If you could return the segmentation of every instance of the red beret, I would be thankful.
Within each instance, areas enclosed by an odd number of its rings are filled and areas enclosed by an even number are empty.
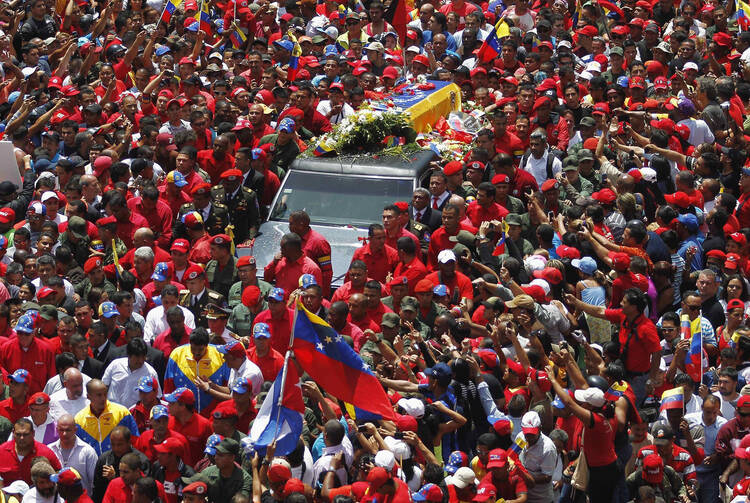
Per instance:
[[[446,176],[450,176],[462,172],[462,168],[463,168],[462,164],[458,161],[452,161],[448,163],[443,167],[443,172]]]
[[[408,202],[400,201],[394,203],[394,204],[402,213],[408,211],[408,206],[409,206]]]
[[[416,285],[414,289],[414,293],[420,293],[431,292],[435,286],[431,280],[425,279],[421,279]]]
[[[201,266],[197,265],[192,265],[187,268],[183,276],[184,280],[191,280],[196,279],[202,276],[205,276],[205,272]]]
[[[545,192],[556,189],[559,189],[559,182],[555,179],[548,179],[542,184],[541,189],[542,192]]]
[[[100,257],[91,257],[85,262],[84,267],[84,271],[87,275],[89,273],[96,268],[101,266],[102,265],[102,261]]]

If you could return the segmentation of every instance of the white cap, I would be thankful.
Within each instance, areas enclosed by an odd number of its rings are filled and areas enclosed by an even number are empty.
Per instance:
[[[572,49],[572,46],[570,41],[566,40],[563,40],[557,43],[557,45],[558,49],[562,47],[566,47],[570,49]],[[566,2],[561,2],[564,3]]]
[[[574,391],[574,398],[580,402],[586,403],[595,407],[601,407],[605,402],[604,393],[600,389],[591,387],[586,389],[581,389]]]
[[[26,67],[22,69],[22,73],[24,77],[24,78],[28,78],[30,76],[38,70],[37,66],[33,67]],[[7,491],[7,488],[4,489]]]
[[[524,260],[524,264],[527,271],[530,274],[537,270],[543,270],[546,266],[547,260],[544,256],[538,255],[533,255]]]
[[[329,37],[335,39],[337,39],[339,35],[338,30],[336,27],[332,26],[327,26],[323,32],[324,33]]]
[[[2,489],[4,493],[19,495],[23,496],[29,489],[29,485],[25,482],[21,480],[16,480],[6,487]]]
[[[453,251],[447,249],[440,252],[439,253],[437,259],[438,259],[438,263],[447,263],[451,261],[456,261],[456,257]]]
[[[397,440],[395,439],[388,443],[387,444],[390,451],[398,462],[401,464],[402,460],[409,459],[412,457],[411,451],[408,445],[402,440]]]
[[[421,49],[417,46],[415,45],[413,45],[406,48],[406,52],[413,52],[417,54],[421,53]]]
[[[415,419],[419,419],[423,417],[425,413],[425,408],[424,404],[421,399],[415,398],[401,398],[396,404],[403,409],[407,415],[414,417]]]
[[[584,71],[579,74],[579,78],[586,80],[590,80],[594,77],[591,73],[587,71]]]
[[[452,485],[462,490],[472,484],[479,485],[479,481],[476,477],[472,469],[468,467],[460,467],[454,474],[446,479],[446,484]]]
[[[214,52],[210,54],[209,53],[208,59],[218,58],[219,60],[223,61],[223,56],[218,52]]]
[[[551,291],[550,285],[549,284],[546,280],[538,278],[536,278],[529,283],[530,287],[532,285],[537,285],[541,287],[544,291],[545,295],[549,295]]]
[[[56,193],[52,191],[45,191],[42,195],[40,199],[42,203],[44,203],[48,200],[53,198],[55,199],[59,199]]]
[[[45,215],[46,213],[46,207],[43,203],[39,202],[32,202],[29,206],[27,212],[30,213],[41,215]]]
[[[645,167],[644,168],[640,168],[640,172],[644,180],[648,182],[652,182],[656,181],[656,177],[657,175],[655,170],[651,168]]]
[[[586,65],[585,70],[589,72],[601,72],[601,64],[597,61],[591,61]]]
[[[396,460],[394,453],[388,450],[382,450],[377,452],[374,459],[374,464],[385,469],[386,471],[390,472],[393,468],[395,464]]]
[[[533,411],[530,411],[525,413],[522,417],[521,422],[521,426],[523,433],[528,433],[537,434],[541,426],[541,421],[539,416],[537,412]],[[537,431],[530,431],[535,430]]]
[[[690,62],[686,62],[683,66],[682,71],[693,70],[697,71],[699,70],[698,66],[695,62],[689,61]]]

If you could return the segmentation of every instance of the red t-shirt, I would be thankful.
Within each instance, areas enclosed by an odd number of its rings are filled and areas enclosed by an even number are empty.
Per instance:
[[[271,332],[271,344],[273,348],[281,354],[285,354],[289,346],[289,344],[294,316],[294,312],[290,309],[286,309],[283,316],[277,319],[272,317],[270,309],[266,309],[258,314],[254,320],[254,325],[261,322],[268,324]]]
[[[440,271],[436,271],[426,276],[426,279],[432,281],[434,285],[443,284],[448,288],[448,296],[452,303],[455,298],[459,300],[464,297],[473,301],[473,287],[471,281],[467,276],[460,272],[456,271],[454,276],[449,281],[438,272]],[[458,295],[454,295],[454,291],[458,291]]]
[[[624,348],[628,339],[629,334],[633,331],[628,350],[626,364],[626,371],[633,372],[648,372],[650,369],[651,355],[661,351],[660,340],[654,323],[643,315],[641,315],[631,324],[626,319],[622,309],[605,309],[605,315],[606,319],[613,323],[620,323],[619,339],[620,347]]]
[[[182,434],[187,440],[189,448],[186,459],[188,465],[193,466],[203,457],[205,447],[207,439],[214,432],[208,419],[194,412],[192,416],[184,426],[172,416],[169,417],[169,429]]]
[[[15,423],[19,419],[30,415],[28,404],[25,402],[18,404],[11,398],[7,398],[7,399],[0,401],[0,414],[10,420],[11,423]]]
[[[497,499],[503,498],[506,499],[516,499],[521,494],[529,492],[525,483],[525,482],[518,472],[520,472],[514,463],[513,466],[508,467],[508,479],[503,481],[493,480],[492,473],[488,473],[481,479],[481,484],[490,483],[497,489]]]
[[[593,467],[606,466],[616,461],[617,457],[614,448],[614,441],[615,431],[610,423],[603,415],[592,412],[592,416],[593,428],[590,424],[584,425],[583,434],[583,446],[588,464]]]
[[[142,430],[140,436],[135,439],[135,447],[145,455],[153,462],[157,460],[157,454],[152,447],[158,443],[154,441],[154,430],[149,429],[147,430]],[[169,430],[168,437],[176,438],[182,445],[184,453],[190,453],[190,447],[188,442],[184,435],[173,430]]]
[[[394,479],[396,485],[396,489],[394,495],[387,495],[373,492],[368,488],[360,503],[411,503],[411,496],[407,485],[402,480]]]
[[[506,130],[506,132],[501,136],[496,136],[494,142],[495,148],[498,153],[504,153],[514,157],[518,160],[522,157],[525,150],[523,144],[518,136]]]
[[[472,201],[468,206],[466,210],[466,215],[470,220],[473,226],[478,227],[485,221],[500,220],[504,219],[509,212],[506,208],[494,202],[487,208],[481,207],[477,201]]]
[[[270,347],[268,354],[263,357],[259,357],[257,354],[257,348],[253,346],[246,350],[249,360],[257,365],[260,369],[262,373],[264,381],[274,381],[280,371],[283,367],[284,362],[284,358],[282,354]]]

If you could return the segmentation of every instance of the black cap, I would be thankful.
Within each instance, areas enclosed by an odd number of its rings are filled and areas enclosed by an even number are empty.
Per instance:
[[[652,432],[652,437],[653,435],[655,445],[666,445],[674,438],[674,434],[673,430],[670,425],[666,423],[660,422],[655,425]]]
[[[4,181],[0,183],[0,196],[6,196],[10,195],[14,193],[18,190],[18,186],[10,181]]]

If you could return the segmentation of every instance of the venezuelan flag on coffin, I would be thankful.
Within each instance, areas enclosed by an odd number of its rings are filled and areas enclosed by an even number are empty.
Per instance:
[[[447,117],[451,111],[457,111],[461,109],[461,95],[460,88],[454,83],[442,81],[428,81],[423,85],[413,85],[402,88],[400,94],[394,93],[388,97],[396,106],[402,108],[411,115],[415,131],[419,133],[430,132],[432,124],[436,123],[441,117]]]

